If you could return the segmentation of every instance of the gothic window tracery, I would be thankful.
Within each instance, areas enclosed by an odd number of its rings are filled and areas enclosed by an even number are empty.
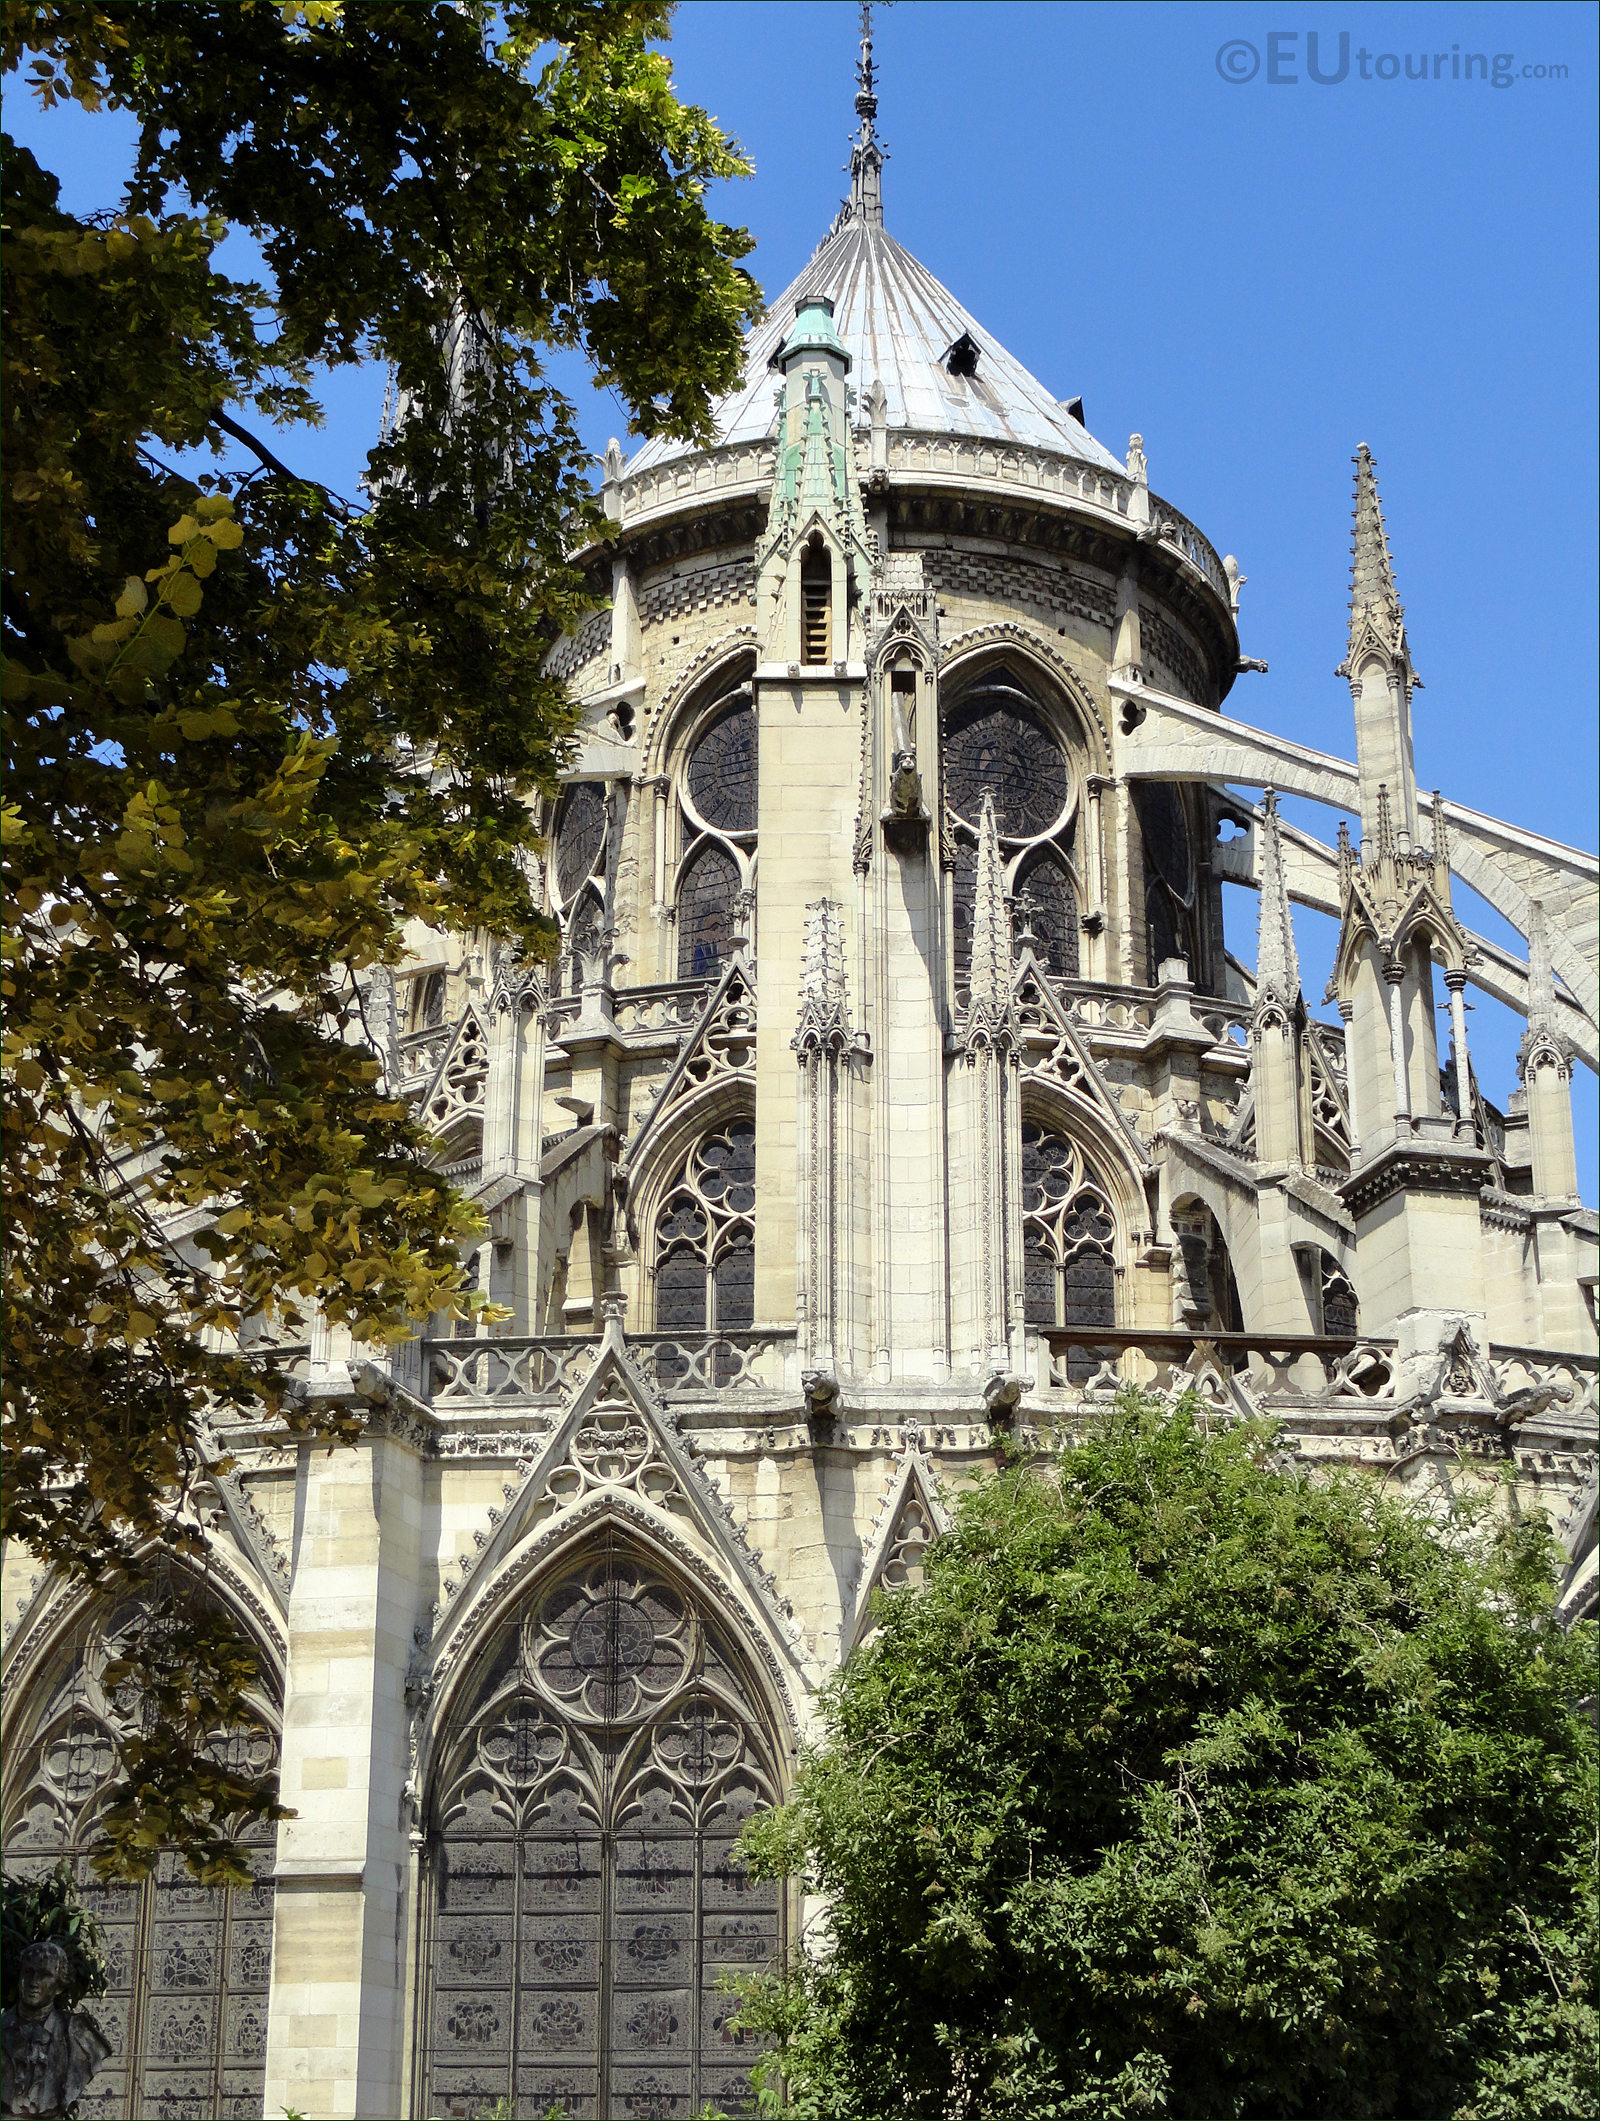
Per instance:
[[[1191,979],[1198,982],[1201,973],[1195,917],[1196,891],[1190,832],[1180,791],[1173,783],[1136,781],[1133,786],[1133,799],[1143,847],[1145,876],[1146,973],[1149,984],[1155,984],[1161,962],[1180,957],[1189,965]]]
[[[755,1129],[752,1121],[743,1119],[702,1139],[690,1153],[664,1201],[656,1223],[656,1324],[659,1331],[722,1332],[751,1326],[754,1314]]]
[[[1071,1138],[1034,1120],[1025,1120],[1022,1129],[1022,1183],[1025,1322],[1038,1328],[1106,1326],[1115,1323],[1115,1224],[1106,1187]]]
[[[954,965],[958,997],[964,996],[971,957],[977,838],[985,796],[992,798],[1018,941],[1030,940],[1041,963],[1057,977],[1078,977],[1080,897],[1074,858],[1078,775],[1042,703],[1006,670],[983,677],[944,717],[943,780],[948,823],[954,848],[951,897]]]
[[[739,2001],[717,1987],[723,1973],[775,1962],[782,1937],[779,1888],[750,1880],[734,1849],[743,1822],[778,1797],[778,1761],[751,1688],[719,1623],[615,1538],[545,1592],[535,1592],[495,1637],[446,1736],[432,1809],[423,2110],[446,2117],[482,2113],[507,2098],[516,2112],[655,2116],[750,2112],[754,2040],[732,2029]]]
[[[757,733],[753,695],[745,683],[713,704],[700,723],[688,751],[680,786],[680,836],[682,847],[677,894],[678,978],[714,978],[730,958],[754,875],[758,785]]]
[[[557,810],[548,865],[550,903],[562,930],[561,960],[557,970],[557,988],[572,993],[581,989],[583,955],[597,951],[605,926],[605,850],[609,823],[605,785],[600,782],[575,782],[566,787]]]
[[[52,1868],[64,1855],[75,1869],[83,1903],[103,1926],[108,1992],[85,2005],[111,2043],[111,2054],[78,2105],[84,2121],[138,2116],[259,2117],[263,2111],[267,2011],[271,1964],[274,1828],[251,1829],[244,1837],[254,1883],[245,1891],[202,1887],[174,1851],[162,1851],[150,1876],[137,1884],[103,1882],[88,1863],[100,1816],[118,1781],[118,1741],[138,1729],[139,1699],[130,1687],[108,1688],[105,1668],[151,1620],[147,1604],[131,1598],[111,1611],[85,1615],[41,1682],[25,1730],[9,1747],[4,1856],[6,1871],[26,1875]],[[218,1737],[218,1753],[256,1771],[272,1765],[277,1702],[262,1698],[260,1725]],[[183,1600],[203,1596],[185,1579],[174,1587],[178,1610],[152,1624],[182,1627]]]

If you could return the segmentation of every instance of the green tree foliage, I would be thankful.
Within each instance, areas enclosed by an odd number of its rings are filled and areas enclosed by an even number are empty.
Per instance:
[[[534,955],[549,939],[527,889],[536,795],[552,793],[574,717],[562,687],[540,674],[550,644],[590,607],[566,556],[573,514],[593,516],[573,409],[546,373],[550,348],[575,348],[626,401],[639,431],[704,436],[713,397],[735,383],[756,288],[739,263],[749,239],[707,214],[705,185],[746,166],[706,113],[680,104],[656,52],[670,10],[649,0],[522,4],[7,3],[3,58],[44,98],[132,112],[139,136],[129,194],[115,211],[75,218],[35,156],[4,139],[4,841],[4,1534],[80,1578],[126,1584],[142,1550],[203,1543],[180,1504],[204,1466],[204,1410],[277,1411],[306,1426],[270,1360],[237,1352],[262,1323],[291,1340],[313,1306],[369,1344],[393,1340],[430,1312],[462,1309],[460,1248],[475,1215],[431,1167],[429,1138],[381,1081],[379,1041],[363,1017],[362,975],[398,957],[407,919],[470,927]],[[371,459],[370,502],[357,508],[281,461],[271,425],[316,420],[315,365],[389,361],[408,415]],[[172,1839],[217,1849],[197,1751],[176,1735],[238,1707],[244,1661],[200,1646],[165,1768]],[[216,252],[230,228],[247,231],[263,261],[263,284],[229,276]],[[235,477],[198,470],[231,444],[252,468]],[[113,1820],[117,1854],[136,1866],[148,1853]],[[317,1418],[323,1433],[349,1434],[346,1413]]]
[[[1595,2113],[1595,1730],[1570,1705],[1593,1689],[1594,1628],[1566,1637],[1553,1621],[1548,1533],[1516,1522],[1437,1530],[1360,1475],[1316,1485],[1273,1468],[1269,1437],[1134,1400],[1044,1471],[1007,1470],[963,1499],[955,1530],[930,1551],[927,1586],[884,1601],[880,1631],[831,1687],[824,1742],[804,1761],[793,1802],[747,1830],[753,1863],[825,1895],[830,1943],[787,1976],[755,1984],[743,2016],[776,2036],[767,2110],[819,2116],[1454,2116],[1467,2121]]]
[[[93,1916],[81,1905],[70,1863],[64,1859],[42,1877],[26,1878],[8,1873],[0,1881],[0,1973],[4,2007],[9,2008],[17,2001],[20,1953],[32,1942],[58,1943],[67,1955],[70,1980],[57,1999],[61,2008],[75,2010],[83,2000],[105,1993],[106,1979],[101,1928]]]

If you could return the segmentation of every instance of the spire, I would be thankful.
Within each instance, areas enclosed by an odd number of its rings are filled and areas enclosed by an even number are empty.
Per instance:
[[[1276,793],[1270,788],[1265,792],[1262,815],[1258,921],[1257,1006],[1272,1003],[1292,1010],[1302,989],[1284,869]]]
[[[849,168],[851,183],[848,217],[872,225],[882,225],[881,171],[886,155],[876,138],[874,126],[877,109],[876,76],[873,48],[872,4],[865,0],[861,6],[861,41],[857,72],[858,87],[854,105],[861,124],[852,146]]]
[[[1353,461],[1356,468],[1354,497],[1349,625],[1345,673],[1356,678],[1361,654],[1374,646],[1389,659],[1399,662],[1408,686],[1415,681],[1406,640],[1403,607],[1398,598],[1373,461],[1368,445],[1362,442]]]

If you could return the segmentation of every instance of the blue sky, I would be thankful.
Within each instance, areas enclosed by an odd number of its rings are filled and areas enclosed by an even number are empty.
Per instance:
[[[1272,671],[1240,679],[1227,705],[1238,717],[1347,756],[1353,744],[1347,686],[1335,677],[1346,614],[1351,455],[1362,439],[1373,449],[1421,690],[1414,705],[1419,780],[1456,800],[1587,848],[1596,835],[1596,11],[1567,5],[1060,5],[1037,0],[900,0],[877,13],[886,224],[1057,396],[1083,395],[1089,429],[1119,453],[1133,429],[1143,433],[1154,487],[1242,563],[1242,644]],[[715,208],[757,235],[753,269],[771,297],[803,266],[838,205],[851,125],[857,11],[844,0],[686,0],[670,41],[680,95],[709,107],[755,158],[755,177],[723,188]],[[128,138],[116,116],[40,115],[12,87],[5,122],[63,176],[69,207],[115,204]],[[383,380],[366,373],[329,379],[327,427],[294,440],[293,461],[350,494],[376,427]],[[1470,1032],[1481,1080],[1498,1103],[1513,1089],[1518,1021],[1479,996]],[[1308,997],[1318,1006],[1334,924],[1296,911]],[[1595,1078],[1579,1069],[1575,1101],[1586,1198],[1599,1151]],[[618,408],[575,378],[595,451],[624,426]],[[1230,891],[1230,940],[1253,958],[1254,897]],[[1454,59],[1481,53],[1510,83],[1454,78]],[[1508,944],[1514,935],[1463,890],[1467,921]],[[1311,31],[1318,71],[1333,74],[1347,33],[1349,75],[1325,86],[1307,79]],[[1331,837],[1334,814],[1291,804],[1289,815]]]

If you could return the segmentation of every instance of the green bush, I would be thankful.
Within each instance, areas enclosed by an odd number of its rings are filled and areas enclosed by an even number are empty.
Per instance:
[[[1104,1426],[1041,1469],[1007,1469],[961,1500],[954,1531],[930,1551],[927,1586],[882,1601],[879,1631],[830,1688],[823,1743],[804,1760],[792,1803],[746,1831],[752,1867],[826,1896],[828,1934],[784,1973],[750,1985],[743,2020],[771,2035],[763,2110],[810,2116],[1452,2116],[1464,2121],[1595,2114],[1595,1731],[1571,1706],[1594,1689],[1594,1627],[1565,1635],[1553,1619],[1549,1532],[1501,1509],[1434,1523],[1360,1474],[1314,1483],[1281,1466],[1271,1433],[1127,1397]]]

